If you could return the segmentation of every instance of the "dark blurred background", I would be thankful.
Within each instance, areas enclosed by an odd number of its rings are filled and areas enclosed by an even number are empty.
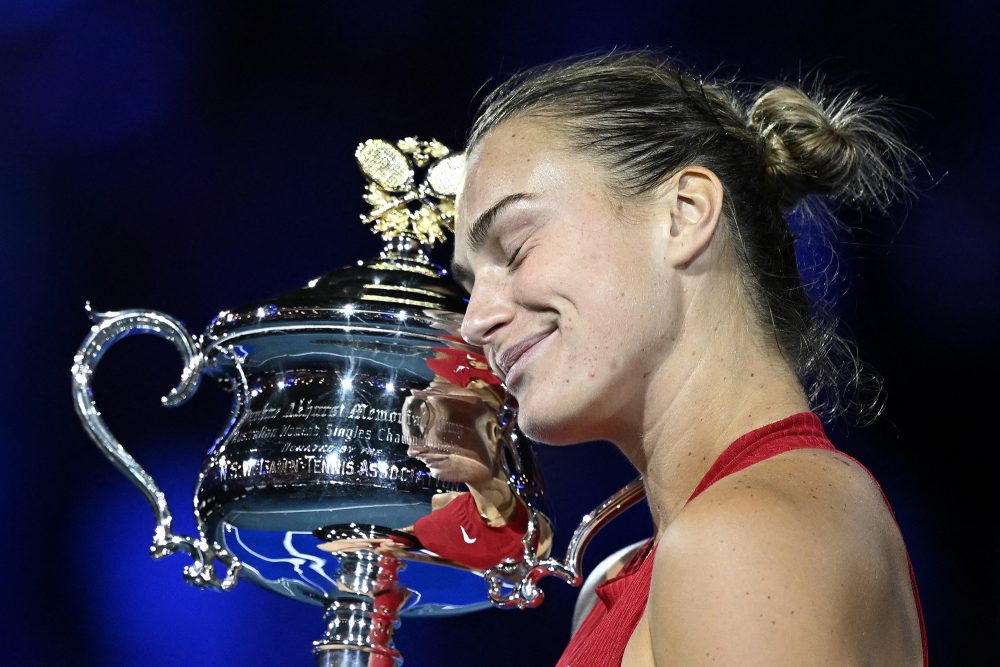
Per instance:
[[[998,316],[998,221],[993,209],[1000,143],[997,11],[970,0],[937,3],[890,0],[793,3],[695,2],[449,3],[228,2],[92,3],[70,0],[2,0],[0,9],[0,270],[3,300],[2,458],[3,580],[0,663],[15,665],[310,665],[309,643],[321,634],[320,612],[243,584],[228,595],[199,591],[182,582],[183,555],[153,562],[147,555],[153,521],[141,495],[100,456],[72,413],[69,370],[73,354],[88,331],[85,300],[102,309],[141,307],[167,311],[199,332],[218,311],[303,284],[316,275],[375,253],[380,245],[358,221],[363,183],[352,156],[357,143],[369,137],[434,136],[457,148],[473,117],[476,92],[519,68],[576,53],[620,47],[660,47],[704,73],[717,68],[755,82],[823,70],[829,82],[891,97],[906,107],[911,140],[926,158],[919,199],[886,215],[849,216],[863,228],[841,244],[840,312],[864,358],[884,374],[888,391],[887,413],[870,428],[832,427],[836,443],[865,463],[884,485],[910,549],[926,616],[933,664],[985,664],[1000,623],[995,525],[996,440],[976,424],[992,415]],[[152,337],[134,337],[119,344],[103,363],[95,387],[106,420],[166,489],[180,532],[191,531],[190,500],[202,456],[228,415],[228,394],[208,384],[182,409],[162,410],[157,399],[174,384],[181,367],[170,345]],[[553,579],[541,608],[520,612],[487,611],[460,618],[406,620],[396,637],[409,665],[552,665],[567,639],[575,591]],[[582,514],[631,477],[629,468],[610,446],[596,444],[539,451],[564,541]],[[587,565],[650,531],[645,509],[635,509],[595,539]]]

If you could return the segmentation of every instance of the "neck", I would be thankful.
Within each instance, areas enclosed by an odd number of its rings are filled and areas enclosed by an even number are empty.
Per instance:
[[[809,411],[809,405],[796,376],[778,350],[751,339],[746,326],[732,321],[727,328],[720,323],[711,336],[698,338],[725,343],[680,345],[669,356],[683,363],[666,364],[655,372],[646,388],[641,415],[631,423],[640,425],[639,429],[614,440],[643,476],[648,500],[658,537],[681,511],[692,493],[716,459],[731,443],[746,433],[795,413]]]

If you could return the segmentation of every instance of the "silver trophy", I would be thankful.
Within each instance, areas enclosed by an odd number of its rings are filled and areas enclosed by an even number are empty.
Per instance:
[[[192,558],[183,575],[195,586],[227,591],[242,577],[273,592],[324,608],[325,632],[312,646],[317,666],[390,667],[403,661],[392,640],[401,616],[458,614],[493,605],[527,607],[542,602],[538,580],[551,573],[579,586],[583,551],[597,529],[643,497],[638,479],[586,516],[572,537],[564,560],[548,558],[553,538],[542,481],[529,443],[516,429],[516,406],[488,367],[480,350],[463,342],[458,333],[467,300],[464,293],[426,253],[451,228],[464,159],[440,143],[409,138],[395,143],[373,139],[360,145],[355,156],[368,181],[365,196],[372,212],[361,216],[386,243],[379,256],[316,278],[303,287],[245,307],[222,311],[197,338],[180,321],[157,311],[90,312],[94,324],[76,356],[72,368],[74,403],[84,426],[101,450],[146,496],[156,520],[151,553],[156,559],[181,550]],[[205,458],[194,493],[198,536],[173,535],[171,511],[158,485],[107,429],[91,393],[91,378],[103,354],[118,340],[137,333],[155,334],[175,344],[185,364],[179,384],[161,402],[177,407],[193,395],[203,377],[218,379],[234,394],[230,418]]]

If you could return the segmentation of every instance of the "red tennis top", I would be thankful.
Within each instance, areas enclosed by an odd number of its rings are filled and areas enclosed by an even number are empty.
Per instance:
[[[620,667],[626,646],[646,608],[656,548],[651,539],[618,575],[597,587],[597,603],[573,637],[558,662],[556,667]],[[791,450],[812,448],[837,451],[826,436],[819,418],[814,413],[799,413],[746,434],[735,441],[721,454],[692,493],[689,502],[718,480],[761,461]],[[912,566],[908,559],[910,577],[920,625],[924,665],[927,665],[927,643],[923,617]]]

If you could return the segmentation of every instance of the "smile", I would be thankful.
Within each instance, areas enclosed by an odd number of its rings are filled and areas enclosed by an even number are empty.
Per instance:
[[[523,373],[524,368],[537,349],[539,344],[549,337],[554,331],[547,331],[523,340],[505,351],[500,357],[498,365],[503,376],[506,387],[510,390],[514,388]]]

